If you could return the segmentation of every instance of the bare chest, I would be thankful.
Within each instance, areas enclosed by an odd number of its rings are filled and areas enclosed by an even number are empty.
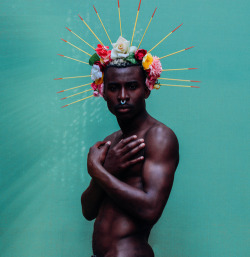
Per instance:
[[[141,160],[135,164],[131,165],[123,171],[122,172],[119,176],[119,179],[128,184],[132,186],[138,186],[138,184],[141,184],[143,168],[146,156],[145,155],[145,148],[144,148],[139,151],[131,156],[129,159],[129,161],[134,160],[142,156],[145,158],[142,160]],[[122,138],[123,137],[118,137],[120,138],[117,138],[113,145],[110,147],[114,147]],[[144,134],[140,134],[136,136],[139,138],[137,139],[144,139]]]

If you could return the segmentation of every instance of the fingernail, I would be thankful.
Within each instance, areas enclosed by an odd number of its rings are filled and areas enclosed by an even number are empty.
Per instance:
[[[132,137],[137,138],[137,136],[135,135]]]
[[[146,145],[143,143],[139,145],[141,146],[139,147],[144,147]]]
[[[109,141],[105,144],[110,145],[111,145],[111,142]]]
[[[144,142],[144,139],[140,139],[140,142]]]

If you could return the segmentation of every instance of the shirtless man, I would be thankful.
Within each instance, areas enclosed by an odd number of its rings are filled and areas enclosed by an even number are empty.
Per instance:
[[[140,65],[121,67],[108,67],[105,72],[104,79],[104,98],[111,113],[115,115],[121,129],[109,136],[103,141],[95,144],[89,151],[87,165],[89,174],[92,178],[89,186],[82,195],[81,199],[83,216],[88,220],[95,220],[92,246],[94,255],[98,257],[153,257],[154,253],[148,242],[150,231],[161,215],[169,197],[179,159],[179,147],[177,138],[172,130],[149,115],[146,110],[145,99],[149,97],[150,91],[145,85],[145,75]]]

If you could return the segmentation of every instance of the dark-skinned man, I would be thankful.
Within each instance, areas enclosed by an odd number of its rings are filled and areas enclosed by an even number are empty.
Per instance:
[[[126,65],[120,67],[111,63],[105,70],[104,81],[104,98],[111,113],[115,115],[121,129],[109,136],[103,141],[95,144],[89,151],[87,163],[88,172],[92,179],[89,186],[83,193],[81,199],[83,216],[88,220],[95,220],[93,238],[93,250],[94,256],[101,257],[153,257],[154,253],[148,242],[151,229],[160,217],[167,202],[172,186],[179,159],[179,147],[177,138],[172,130],[149,115],[146,110],[145,100],[149,97],[150,91],[145,84],[145,73],[141,65]]]

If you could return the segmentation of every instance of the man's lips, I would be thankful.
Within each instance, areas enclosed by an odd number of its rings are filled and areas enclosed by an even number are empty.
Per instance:
[[[129,105],[125,104],[127,105],[119,105],[115,106],[116,111],[117,110],[124,109],[131,109],[132,107],[133,106]]]
[[[133,108],[131,107],[133,106],[129,105],[125,104],[127,105],[117,105],[115,108],[116,111],[122,113],[128,112]]]

